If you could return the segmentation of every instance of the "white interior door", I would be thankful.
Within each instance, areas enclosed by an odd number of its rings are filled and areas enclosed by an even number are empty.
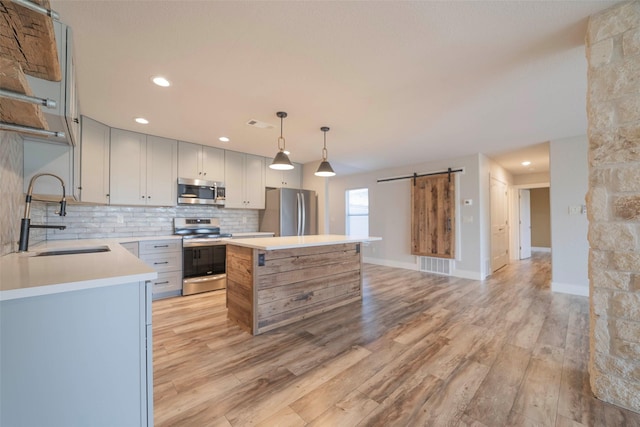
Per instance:
[[[530,190],[526,189],[521,189],[519,192],[519,238],[520,242],[519,249],[519,259],[526,259],[531,257],[531,222],[530,199]]]
[[[509,245],[508,226],[508,207],[507,184],[491,177],[490,186],[491,220],[491,268],[493,272],[508,264],[509,257],[508,250]]]

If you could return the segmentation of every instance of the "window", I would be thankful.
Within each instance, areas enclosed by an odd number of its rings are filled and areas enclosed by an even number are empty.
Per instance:
[[[347,235],[356,236],[369,236],[369,224],[368,215],[369,211],[368,188],[363,188],[361,189],[346,190],[346,231]]]

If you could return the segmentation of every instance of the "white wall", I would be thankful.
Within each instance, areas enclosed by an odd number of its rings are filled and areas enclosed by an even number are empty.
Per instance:
[[[382,241],[372,243],[363,249],[363,254],[368,262],[410,269],[418,269],[417,258],[411,254],[411,180],[403,180],[377,184],[377,179],[445,170],[449,167],[466,169],[464,174],[457,174],[457,203],[456,207],[458,214],[457,226],[459,237],[456,253],[456,267],[453,275],[478,279],[484,278],[482,266],[481,235],[480,230],[482,222],[479,175],[479,154],[445,161],[431,162],[352,175],[329,177],[327,196],[329,200],[328,213],[329,232],[333,234],[345,234],[345,193],[347,189],[362,188],[369,188],[369,235],[382,237]],[[473,199],[473,204],[467,207],[462,204],[463,199]]]
[[[588,225],[586,214],[569,215],[569,206],[579,207],[585,204],[585,197],[588,187],[588,143],[586,135],[559,140],[551,141],[550,146],[550,177],[551,181],[550,194],[552,262],[552,291],[588,296],[589,292],[588,271],[588,243],[587,239]]]

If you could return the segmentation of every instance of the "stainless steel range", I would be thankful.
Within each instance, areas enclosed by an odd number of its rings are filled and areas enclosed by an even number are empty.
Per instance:
[[[231,238],[231,234],[221,233],[219,220],[215,218],[174,218],[174,233],[183,236],[183,295],[188,295],[226,288],[226,241]]]

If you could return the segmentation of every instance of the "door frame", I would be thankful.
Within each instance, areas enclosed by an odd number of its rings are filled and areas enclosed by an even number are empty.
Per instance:
[[[512,208],[511,210],[512,198],[510,191],[511,186],[499,176],[494,176],[493,174],[489,174],[489,254],[489,274],[493,274],[494,272],[507,265],[508,265],[511,260],[511,239],[513,222],[511,218]],[[494,235],[493,222],[495,213],[494,206],[494,202],[492,197],[493,191],[493,180],[503,185],[505,190],[505,206],[506,212],[505,219],[506,245],[507,255],[506,264],[494,269]]]
[[[519,261],[519,248],[520,244],[519,227],[518,220],[519,222],[519,211],[518,190],[523,189],[550,188],[550,182],[540,182],[542,183],[523,184],[513,185],[509,187],[510,203],[511,212],[509,213],[510,223],[509,230],[510,228],[510,260],[515,261]]]
[[[520,242],[518,256],[519,260],[531,258],[531,212],[530,193],[530,189],[518,189],[519,213],[518,230],[520,237]],[[526,204],[522,202],[526,198]],[[528,238],[522,238],[528,234]],[[526,195],[526,197],[522,196]]]

